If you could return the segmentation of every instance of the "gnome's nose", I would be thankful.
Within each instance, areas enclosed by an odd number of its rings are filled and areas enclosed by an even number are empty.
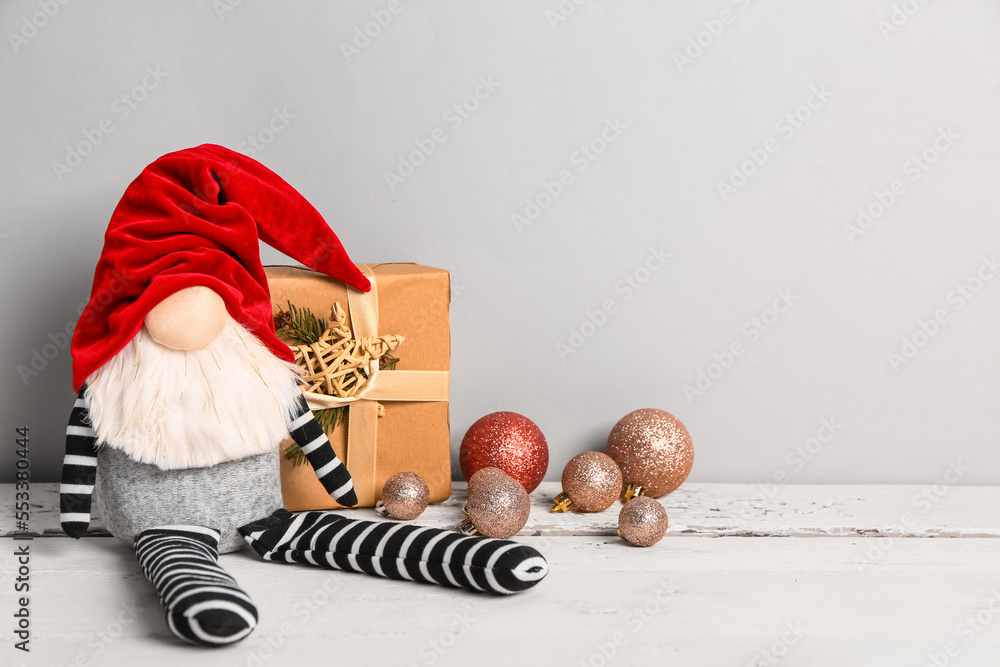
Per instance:
[[[153,340],[171,349],[192,351],[205,348],[215,340],[225,326],[227,311],[222,298],[212,289],[202,286],[192,286],[181,290],[167,297],[148,312],[145,318],[145,325]]]

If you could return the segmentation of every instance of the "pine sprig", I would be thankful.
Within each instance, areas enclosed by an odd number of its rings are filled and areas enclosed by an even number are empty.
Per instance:
[[[326,327],[326,321],[317,317],[307,308],[300,308],[288,301],[288,311],[279,311],[275,318],[275,325],[277,333],[284,336],[296,339],[304,344],[317,343]]]
[[[325,409],[315,411],[314,415],[319,423],[323,427],[325,432],[330,432],[340,425],[345,421],[349,408],[347,405],[338,407]]]
[[[286,459],[293,461],[294,466],[298,467],[307,463],[306,455],[303,453],[300,447],[297,443],[293,442],[287,446],[284,452]]]

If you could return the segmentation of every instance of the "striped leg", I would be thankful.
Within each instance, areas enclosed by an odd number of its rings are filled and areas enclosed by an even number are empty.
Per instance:
[[[88,528],[91,516],[92,494],[96,478],[97,460],[96,440],[89,418],[89,414],[84,397],[85,385],[81,390],[72,410],[66,433],[66,442],[60,490],[60,521],[65,534],[78,539]]]
[[[314,469],[325,490],[341,505],[352,507],[356,505],[358,501],[349,472],[335,453],[321,426],[315,418],[303,396],[298,396],[295,413],[289,421],[288,428],[290,435],[299,446]]]
[[[402,523],[350,519],[337,512],[311,511],[292,513],[282,509],[268,517],[239,528],[246,541],[266,560],[303,563],[399,579],[403,579],[502,594],[510,594],[532,587],[547,574],[548,566],[543,556],[533,548],[512,541],[467,536],[451,531]]]
[[[156,589],[170,629],[181,639],[195,644],[222,645],[238,641],[251,633],[257,622],[257,609],[247,595],[218,563],[219,533],[212,529],[195,526],[176,525],[152,528],[139,533],[135,539],[135,550],[143,573]]]

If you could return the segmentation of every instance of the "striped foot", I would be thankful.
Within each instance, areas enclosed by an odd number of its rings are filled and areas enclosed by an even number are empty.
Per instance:
[[[218,563],[219,532],[198,526],[175,525],[147,529],[135,537],[135,549],[143,573],[156,589],[170,629],[181,639],[198,645],[223,645],[236,642],[250,634],[257,624],[257,610],[247,595]]]
[[[499,594],[512,594],[536,585],[548,572],[547,562],[536,549],[512,541],[465,536],[456,532],[395,522],[385,522],[350,519],[337,512],[311,511],[292,513],[282,509],[265,518],[237,529],[246,540],[265,560],[301,563],[359,572],[396,579],[404,579]]]

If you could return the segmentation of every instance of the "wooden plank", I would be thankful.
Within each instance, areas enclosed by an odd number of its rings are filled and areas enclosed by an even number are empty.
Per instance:
[[[993,664],[1000,650],[1000,541],[980,538],[953,540],[851,538],[781,539],[670,537],[651,549],[638,549],[615,539],[590,536],[520,537],[545,551],[552,574],[535,589],[510,597],[498,597],[301,566],[265,563],[248,551],[223,556],[222,562],[258,603],[262,622],[253,635],[231,648],[195,651],[169,635],[151,587],[143,580],[130,547],[110,538],[42,539],[31,541],[33,642],[30,659],[11,651],[10,624],[0,626],[5,665],[186,665],[278,665],[332,662],[361,665],[501,664],[622,665],[676,664],[689,665],[922,665],[953,641],[963,664]],[[10,609],[10,559],[4,554],[4,609]],[[881,541],[885,547],[868,567],[857,567]],[[616,653],[612,661],[604,660],[601,651]],[[769,663],[768,649],[782,654]]]
[[[863,535],[903,537],[1000,537],[1000,487],[929,485],[777,485],[701,484],[689,483],[662,499],[670,518],[670,534],[697,537],[738,536],[852,536]],[[532,514],[521,535],[556,536],[614,536],[617,523],[618,503],[601,514],[549,514],[552,499],[560,490],[557,483],[543,483],[532,495]],[[37,535],[61,535],[58,519],[58,484],[32,484],[31,530]],[[454,496],[443,504],[429,507],[417,522],[434,527],[455,527],[462,518],[460,508],[464,500],[464,483],[456,483]],[[5,509],[0,516],[0,535],[11,535],[15,528],[11,510]],[[13,485],[0,485],[0,504],[5,508],[13,508]],[[351,510],[352,515],[362,518],[377,517],[372,510]],[[104,530],[99,517],[95,517],[91,530],[99,533]]]

